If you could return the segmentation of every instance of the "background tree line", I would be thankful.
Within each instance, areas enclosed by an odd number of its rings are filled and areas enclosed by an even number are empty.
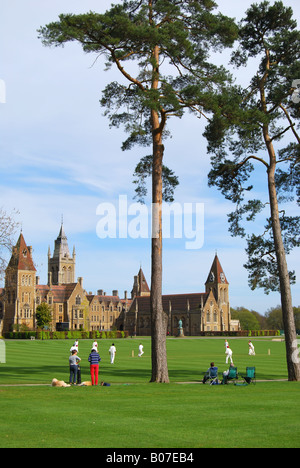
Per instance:
[[[283,322],[283,318],[282,309],[279,305],[276,307],[272,307],[263,315],[253,310],[249,310],[244,307],[231,308],[231,315],[232,319],[236,319],[240,321],[242,331],[243,330],[284,330]],[[293,307],[293,311],[296,329],[300,331],[300,306],[296,307]]]

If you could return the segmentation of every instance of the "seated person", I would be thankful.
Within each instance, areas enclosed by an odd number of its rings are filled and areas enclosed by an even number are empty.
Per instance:
[[[204,376],[202,383],[205,384],[206,382],[211,376],[212,374],[215,378],[217,375],[218,369],[215,365],[213,361],[210,365],[210,367]]]
[[[228,379],[230,371],[231,368],[235,368],[234,364],[232,363],[231,362],[229,369],[227,371],[223,372],[223,379],[222,384],[227,384]],[[236,376],[237,378],[237,374],[236,372]]]

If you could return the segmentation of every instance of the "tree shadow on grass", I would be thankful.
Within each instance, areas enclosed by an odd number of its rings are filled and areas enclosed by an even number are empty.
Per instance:
[[[0,384],[19,383],[27,383],[45,382],[49,381],[49,378],[61,378],[69,374],[69,370],[67,366],[50,366],[28,367],[0,367]]]

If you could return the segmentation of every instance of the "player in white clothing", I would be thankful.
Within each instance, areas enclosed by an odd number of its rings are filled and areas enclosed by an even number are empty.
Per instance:
[[[141,357],[144,353],[143,349],[143,345],[141,343],[139,346],[139,352],[138,357]]]
[[[111,364],[114,364],[115,356],[116,352],[116,348],[114,344],[115,343],[113,343],[109,350],[109,351],[111,358]]]
[[[233,360],[232,357],[233,353],[229,346],[227,346],[227,348],[225,352],[226,356],[226,365],[228,362],[229,359],[232,365],[233,364]]]
[[[254,357],[255,355],[255,349],[253,344],[250,340],[248,344],[249,346],[249,356],[253,355]]]

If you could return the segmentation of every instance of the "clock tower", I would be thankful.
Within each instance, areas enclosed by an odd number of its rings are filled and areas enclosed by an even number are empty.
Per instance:
[[[52,258],[50,248],[49,246],[48,256],[48,285],[61,285],[66,284],[75,283],[75,269],[76,259],[75,246],[73,249],[73,254],[71,257],[69,250],[67,238],[62,224],[59,234],[55,242],[55,246],[53,256]]]
[[[226,277],[217,255],[216,254],[205,285],[206,293],[212,292],[218,305],[221,312],[221,320],[223,329],[229,330],[230,322],[231,318],[230,313],[229,290],[229,284]]]

